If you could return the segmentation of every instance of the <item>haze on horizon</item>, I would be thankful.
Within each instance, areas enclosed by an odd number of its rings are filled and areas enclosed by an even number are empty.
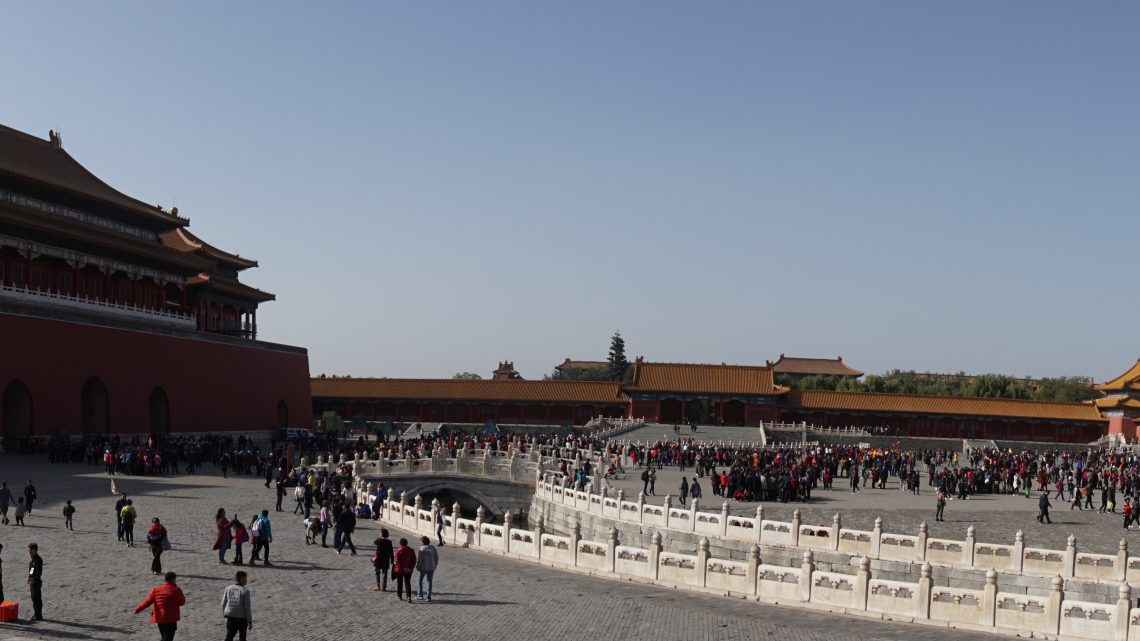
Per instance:
[[[1140,315],[1130,243],[1137,235],[1140,86],[1140,4],[1011,1],[938,4],[883,1],[860,3],[525,3],[280,3],[104,4],[10,3],[0,47],[0,123],[42,137],[56,128],[70,153],[109,185],[147,202],[176,205],[206,241],[260,261],[242,280],[279,296],[259,310],[259,338],[309,347],[312,373],[441,378],[463,370],[487,376],[500,360],[512,360],[526,378],[540,378],[565,358],[604,359],[613,330],[621,329],[631,359],[761,364],[780,355],[842,357],[869,374],[896,368],[926,371],[1113,378],[1140,356],[1129,326]]]

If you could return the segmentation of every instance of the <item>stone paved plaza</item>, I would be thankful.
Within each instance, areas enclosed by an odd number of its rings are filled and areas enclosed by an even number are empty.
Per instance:
[[[844,636],[863,639],[995,639],[992,635],[867,620],[579,575],[475,551],[443,547],[435,602],[400,604],[393,595],[371,592],[373,574],[368,558],[380,524],[368,521],[356,535],[361,554],[340,556],[318,546],[305,546],[299,518],[291,515],[271,512],[275,538],[271,558],[276,566],[250,568],[255,620],[254,639],[372,639],[396,632],[397,638],[534,639],[643,639],[689,641],[697,639],[833,639]],[[30,602],[24,581],[27,542],[37,541],[45,561],[45,622],[0,624],[0,641],[23,639],[158,639],[157,631],[146,615],[131,613],[157,579],[149,573],[150,556],[144,545],[129,550],[115,539],[109,478],[97,467],[47,464],[44,457],[0,456],[0,475],[16,490],[32,477],[41,498],[25,527],[0,527],[7,597],[20,602],[22,619],[29,615]],[[177,572],[188,600],[179,629],[179,639],[223,639],[219,599],[235,568],[217,565],[213,550],[213,515],[219,505],[247,520],[257,510],[274,507],[272,491],[250,477],[224,480],[208,466],[204,475],[151,478],[116,476],[117,486],[135,499],[141,525],[157,514],[169,528],[174,549],[164,555],[164,568]],[[1004,510],[982,509],[966,513],[959,510],[950,515],[994,528],[1007,517]],[[75,532],[64,531],[61,508],[69,497],[77,508]],[[869,496],[858,500],[865,510],[877,501]]]

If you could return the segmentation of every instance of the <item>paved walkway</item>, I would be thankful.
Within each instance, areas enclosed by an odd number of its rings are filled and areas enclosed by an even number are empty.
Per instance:
[[[868,640],[946,639],[947,630],[914,625],[892,624],[583,576],[469,550],[443,547],[436,599],[431,603],[398,603],[392,594],[371,592],[373,575],[368,558],[379,524],[368,521],[356,537],[362,544],[359,556],[339,556],[318,546],[305,546],[298,516],[271,512],[275,537],[271,558],[276,566],[250,568],[255,618],[254,639],[336,638],[350,641],[376,638],[378,632],[394,632],[398,638],[466,638],[474,641],[517,638],[680,641],[770,638],[831,640],[845,635]],[[144,546],[128,549],[115,540],[110,480],[97,469],[76,465],[48,465],[42,457],[0,456],[0,472],[10,484],[21,488],[27,478],[34,478],[41,500],[23,528],[0,526],[7,596],[20,602],[22,616],[28,616],[30,604],[23,581],[27,543],[36,540],[45,559],[45,622],[0,625],[0,641],[23,639],[155,639],[158,635],[148,616],[131,612],[156,580],[149,572],[149,555]],[[238,510],[245,520],[256,510],[273,507],[271,491],[250,477],[225,480],[212,474],[161,478],[116,477],[119,488],[134,497],[142,523],[157,514],[169,528],[174,549],[164,555],[164,569],[176,571],[188,601],[179,630],[178,639],[221,639],[225,632],[219,604],[221,590],[232,581],[233,566],[219,566],[211,549],[214,513],[219,506]],[[62,529],[62,502],[70,497],[77,508],[74,533]],[[954,632],[956,639],[996,639],[991,635]]]

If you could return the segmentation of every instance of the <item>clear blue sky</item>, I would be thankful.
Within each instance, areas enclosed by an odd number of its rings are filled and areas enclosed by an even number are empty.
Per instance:
[[[632,356],[675,361],[761,363],[780,354],[833,357],[872,373],[893,369],[1114,377],[1140,356],[1133,320],[1140,316],[1135,275],[1140,145],[1140,4],[1125,2],[910,2],[678,3],[654,2],[223,3],[10,3],[5,6],[0,52],[0,122],[45,138],[50,127],[62,131],[65,148],[105,181],[147,202],[177,205],[196,233],[218,246],[261,261],[243,280],[279,295],[258,313],[262,338],[309,347],[312,373],[437,377],[468,369],[487,376],[500,359],[511,359],[527,378],[538,378],[564,358],[604,358],[611,333],[620,327]]]

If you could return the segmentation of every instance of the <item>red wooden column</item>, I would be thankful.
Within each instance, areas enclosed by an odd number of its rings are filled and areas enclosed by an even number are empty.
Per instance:
[[[130,280],[130,306],[137,306],[138,295],[137,294],[137,281],[134,277],[128,276]]]
[[[655,420],[660,422],[661,418],[661,399],[657,398],[655,402]]]
[[[31,289],[32,267],[32,254],[30,251],[25,253],[25,262],[24,285],[25,289]]]
[[[687,422],[688,418],[687,413],[687,401],[682,399],[681,404],[681,423]]]
[[[545,420],[546,424],[550,424],[551,418],[551,406],[546,404],[545,409]]]
[[[181,306],[183,313],[187,313],[187,289],[184,283],[181,289]]]
[[[103,300],[109,302],[115,300],[115,293],[113,290],[113,277],[112,279],[113,270],[104,270],[104,293]]]
[[[72,294],[77,297],[80,295],[80,274],[81,262],[75,261],[73,269],[73,289]]]
[[[716,416],[718,425],[723,421],[723,413],[724,405],[725,401],[721,401],[717,402],[716,407]]]

